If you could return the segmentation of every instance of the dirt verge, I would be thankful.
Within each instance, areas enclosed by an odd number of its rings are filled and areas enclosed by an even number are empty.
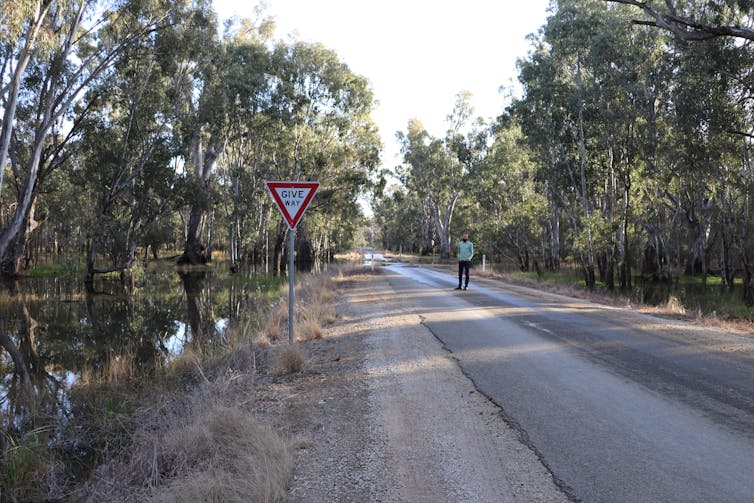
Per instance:
[[[397,501],[457,502],[568,501],[532,451],[522,443],[516,431],[504,422],[500,410],[479,393],[409,306],[379,273],[364,272],[350,276],[340,285],[339,321],[329,329],[323,339],[305,344],[306,364],[302,372],[290,375],[275,375],[271,369],[257,381],[255,410],[264,421],[270,423],[290,437],[298,447],[294,472],[285,501],[290,502]]]

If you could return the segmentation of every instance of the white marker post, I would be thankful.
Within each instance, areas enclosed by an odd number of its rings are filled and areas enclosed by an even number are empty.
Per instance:
[[[294,344],[294,260],[295,229],[297,224],[303,215],[319,187],[319,182],[266,181],[266,186],[278,207],[290,230],[289,239],[289,344]]]

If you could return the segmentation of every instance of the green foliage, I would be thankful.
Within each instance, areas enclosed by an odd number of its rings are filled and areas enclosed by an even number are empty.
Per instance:
[[[27,273],[33,277],[59,277],[69,273],[69,272],[63,264],[55,263],[45,263],[36,266]]]
[[[44,432],[35,431],[26,435],[19,441],[12,441],[4,450],[0,459],[0,485],[3,489],[4,497],[11,501],[30,501],[36,499],[44,490],[41,486],[45,482],[45,478],[54,468],[58,463],[54,453],[46,448]]]

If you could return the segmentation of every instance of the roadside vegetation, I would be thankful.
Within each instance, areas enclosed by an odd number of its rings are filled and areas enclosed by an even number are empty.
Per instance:
[[[12,502],[53,501],[248,501],[271,502],[281,500],[292,469],[293,441],[254,418],[254,384],[259,375],[295,373],[305,367],[305,341],[322,337],[325,328],[336,321],[335,301],[342,272],[332,266],[327,273],[303,274],[296,286],[296,344],[289,346],[287,335],[287,291],[284,287],[257,304],[260,311],[226,327],[222,345],[210,351],[188,347],[166,367],[149,376],[138,375],[128,360],[112,359],[105,368],[89,371],[74,383],[71,395],[73,415],[17,438],[5,438],[0,474],[1,500]]]

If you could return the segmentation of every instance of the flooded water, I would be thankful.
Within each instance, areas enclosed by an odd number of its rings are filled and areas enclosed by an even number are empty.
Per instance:
[[[118,362],[124,363],[131,373],[149,375],[191,346],[199,350],[224,343],[227,328],[238,320],[247,319],[257,311],[255,307],[277,292],[284,279],[251,272],[229,274],[222,266],[209,271],[179,273],[175,271],[145,273],[133,287],[124,286],[119,280],[99,280],[87,289],[80,278],[27,278],[0,286],[0,417],[4,432],[17,435],[39,427],[38,419],[56,420],[71,414],[68,396],[71,385],[84,376],[101,374]]]

